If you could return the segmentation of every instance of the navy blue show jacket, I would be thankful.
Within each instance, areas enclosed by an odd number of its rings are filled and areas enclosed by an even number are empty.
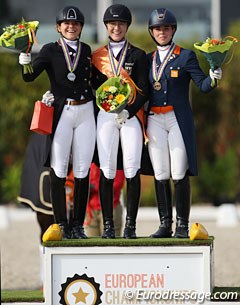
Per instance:
[[[152,74],[152,64],[153,52],[148,54],[147,54],[149,65],[149,78],[151,91],[149,101],[149,108],[159,106],[167,106],[172,105],[181,131],[186,148],[189,166],[188,174],[194,176],[198,175],[197,160],[197,156],[194,121],[193,114],[189,98],[189,86],[191,80],[199,87],[201,91],[206,93],[211,91],[213,88],[211,85],[211,80],[210,76],[206,76],[200,67],[196,56],[194,52],[177,46],[176,45],[174,51],[169,59],[161,77],[160,83],[162,87],[160,91],[154,90],[153,85],[154,82]],[[157,62],[158,66],[161,63]]]

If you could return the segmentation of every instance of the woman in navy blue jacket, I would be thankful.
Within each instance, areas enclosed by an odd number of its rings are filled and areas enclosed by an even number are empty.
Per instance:
[[[172,197],[170,183],[170,178],[173,179],[175,194],[175,199],[177,219],[175,237],[182,238],[188,237],[188,227],[190,208],[190,187],[189,176],[197,176],[197,162],[195,132],[193,115],[189,100],[189,85],[191,80],[205,93],[209,92],[213,89],[212,82],[213,79],[221,79],[222,73],[220,68],[214,71],[210,71],[207,77],[199,66],[198,61],[194,52],[180,47],[173,42],[173,37],[177,29],[177,21],[173,13],[170,10],[163,8],[153,10],[149,19],[149,33],[157,45],[157,49],[148,55],[150,72],[149,73],[149,79],[151,91],[149,101],[149,109],[147,123],[147,133],[149,140],[148,149],[154,172],[155,182],[155,188],[161,225],[158,230],[150,236],[155,238],[172,237]]]

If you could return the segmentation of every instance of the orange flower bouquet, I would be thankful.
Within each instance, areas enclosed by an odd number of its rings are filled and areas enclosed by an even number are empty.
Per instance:
[[[36,33],[39,26],[39,22],[37,21],[32,21],[26,22],[23,17],[21,21],[22,22],[16,23],[18,24],[8,26],[2,29],[4,30],[3,34],[0,37],[0,46],[10,49],[18,50],[18,51],[27,53],[30,52],[33,44],[36,43]],[[24,73],[32,73],[33,71],[31,64],[27,64],[29,65],[24,65]]]
[[[128,103],[130,99],[131,94],[131,90],[130,85],[121,78],[117,77],[111,77],[99,87],[96,91],[96,101],[99,108],[107,112],[114,113],[119,113],[125,108]]]

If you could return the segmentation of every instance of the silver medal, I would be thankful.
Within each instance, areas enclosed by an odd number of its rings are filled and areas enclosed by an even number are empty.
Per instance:
[[[76,79],[76,75],[72,72],[69,72],[67,75],[68,80],[72,81],[72,82]]]

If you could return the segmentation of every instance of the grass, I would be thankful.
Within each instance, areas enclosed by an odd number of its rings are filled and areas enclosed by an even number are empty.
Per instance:
[[[38,290],[31,290],[33,291],[27,290],[4,290],[0,293],[2,294],[1,299],[2,303],[11,302],[44,302],[44,299],[42,291]],[[240,302],[240,287],[214,287],[213,292],[213,296],[214,294],[217,298],[219,297],[219,293],[223,293],[222,297],[226,296],[226,293],[231,292],[237,292],[238,296],[238,300],[234,299],[234,300],[230,298],[223,300],[223,297],[221,301],[221,302],[225,302],[223,301],[230,302]],[[212,302],[218,302],[219,304],[219,299],[213,299]]]
[[[2,303],[13,302],[44,302],[43,292],[40,290],[5,290],[1,291],[1,299]]]
[[[97,237],[91,237],[87,239],[81,239],[83,240],[75,239],[66,240],[58,241],[50,241],[43,243],[43,246],[48,247],[87,247],[104,246],[102,247],[110,246],[121,247],[140,246],[138,247],[145,246],[147,247],[154,246],[200,246],[204,245],[208,246],[213,244],[214,237],[210,237],[206,240],[195,240],[191,241],[190,239],[168,238],[160,239],[156,238],[140,237],[136,239],[125,239],[120,237],[113,239],[104,239]]]

